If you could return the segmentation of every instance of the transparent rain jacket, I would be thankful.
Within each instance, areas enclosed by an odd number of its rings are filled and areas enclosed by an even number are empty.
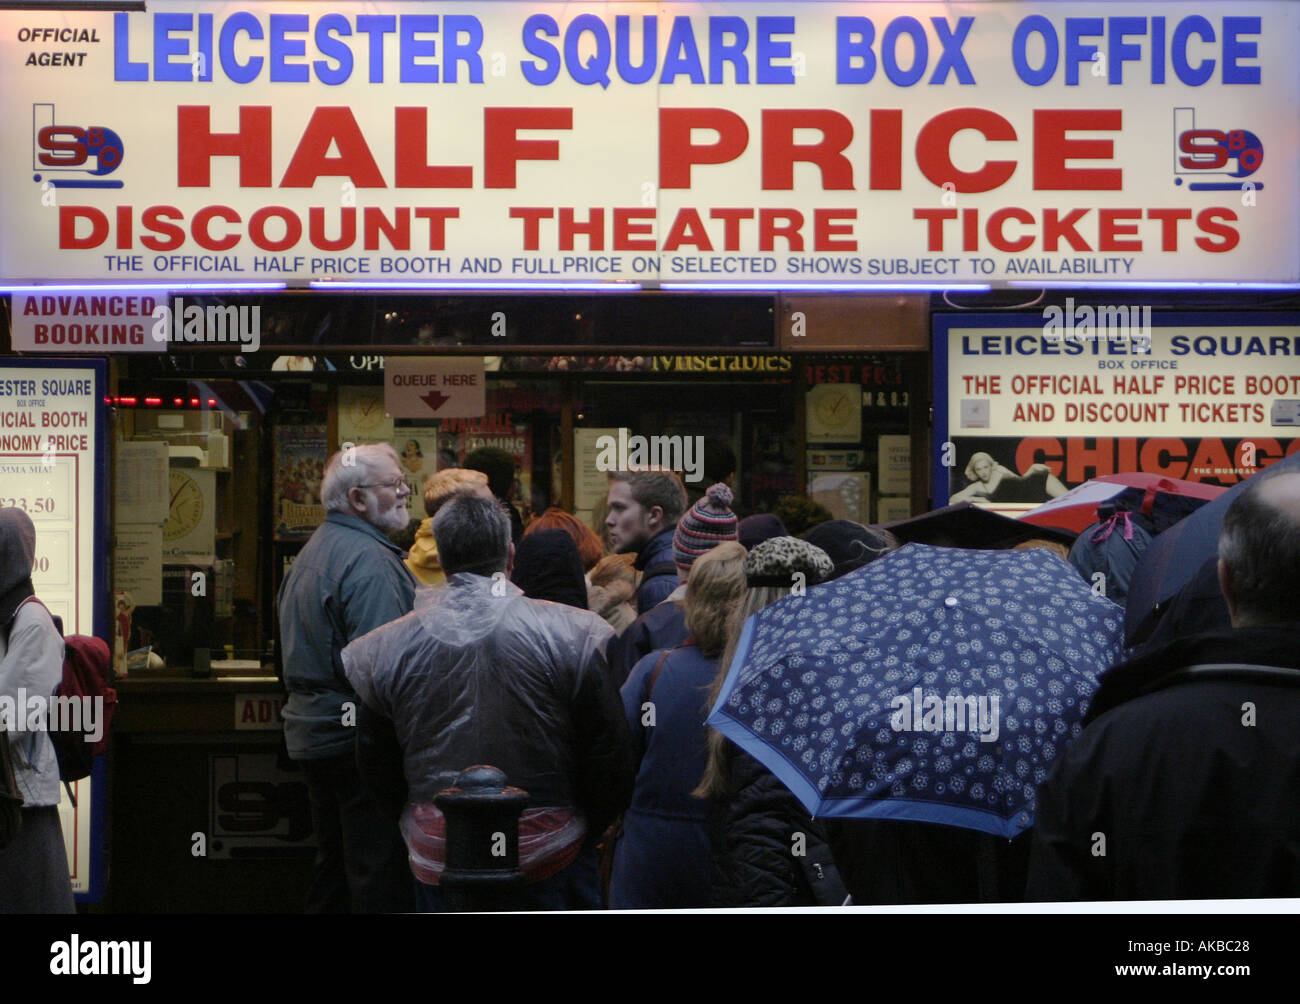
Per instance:
[[[445,589],[418,591],[415,611],[350,643],[343,651],[344,670],[364,705],[392,723],[402,754],[409,806],[428,802],[464,768],[485,763],[503,770],[510,783],[529,792],[531,806],[569,806],[583,813],[591,829],[601,828],[624,808],[631,794],[630,740],[617,689],[612,684],[605,653],[614,632],[598,614],[561,604],[527,599],[512,582],[459,572],[449,577]]]

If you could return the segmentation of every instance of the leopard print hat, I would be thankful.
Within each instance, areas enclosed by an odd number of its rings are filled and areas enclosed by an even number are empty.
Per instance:
[[[805,585],[814,585],[823,581],[832,573],[834,564],[823,549],[792,536],[781,536],[768,539],[755,546],[745,558],[743,569],[749,586],[793,586],[795,573],[803,573]]]

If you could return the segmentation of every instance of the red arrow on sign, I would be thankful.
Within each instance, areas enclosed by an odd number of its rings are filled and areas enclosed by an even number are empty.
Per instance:
[[[451,399],[451,397],[435,390],[421,396],[421,398],[432,410],[436,411]]]

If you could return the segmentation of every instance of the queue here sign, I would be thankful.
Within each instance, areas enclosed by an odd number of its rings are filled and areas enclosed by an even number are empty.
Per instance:
[[[453,418],[477,418],[485,415],[485,364],[482,357],[450,358],[420,357],[388,357],[385,362],[385,409],[390,417],[410,419]]]

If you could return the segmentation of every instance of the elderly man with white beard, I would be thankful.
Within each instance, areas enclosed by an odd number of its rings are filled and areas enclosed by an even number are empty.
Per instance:
[[[344,673],[340,655],[345,644],[412,611],[417,583],[403,561],[403,552],[384,535],[407,526],[409,489],[396,451],[388,443],[350,447],[331,456],[325,468],[320,491],[327,516],[294,560],[279,592],[278,608],[284,682],[289,695],[283,713],[288,753],[305,771],[319,846],[306,908],[309,913],[411,911],[413,892],[405,845],[396,827],[382,814],[358,774],[355,756],[357,698]]]

